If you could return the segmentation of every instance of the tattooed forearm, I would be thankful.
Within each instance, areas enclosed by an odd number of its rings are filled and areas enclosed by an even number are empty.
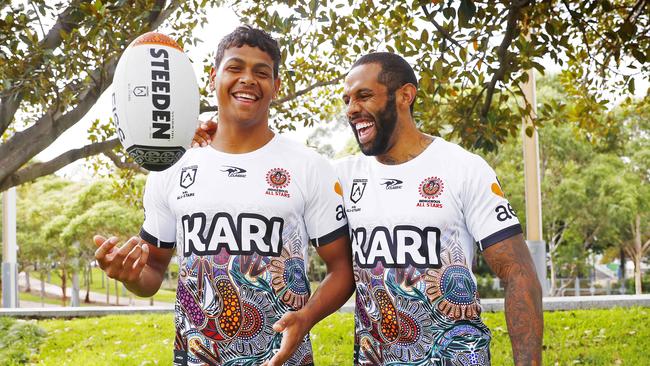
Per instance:
[[[484,255],[487,262],[500,279],[504,281],[505,293],[505,309],[507,326],[512,345],[513,354],[515,365],[541,365],[541,360],[543,325],[542,294],[541,287],[537,278],[531,256],[525,244],[521,235],[517,235],[485,249]]]

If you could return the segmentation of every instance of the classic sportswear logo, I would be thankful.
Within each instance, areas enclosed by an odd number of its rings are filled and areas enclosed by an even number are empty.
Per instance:
[[[383,178],[383,182],[379,183],[385,186],[386,190],[388,190],[401,189],[403,181],[398,179],[388,178]]]
[[[228,177],[246,177],[246,173],[247,171],[245,169],[233,166],[228,166],[224,165],[223,168],[222,172],[226,172],[228,175]]]

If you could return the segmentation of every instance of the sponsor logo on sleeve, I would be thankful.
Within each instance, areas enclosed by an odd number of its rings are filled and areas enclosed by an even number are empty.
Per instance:
[[[338,205],[336,208],[336,220],[339,221],[340,221],[346,218],[346,215],[343,205]]]
[[[244,169],[239,167],[231,166],[224,165],[223,167],[222,165],[222,172],[226,172],[228,177],[245,178],[246,176],[246,172],[248,172]]]
[[[337,221],[340,221],[346,218],[346,215],[345,210],[342,204],[341,204],[336,207],[336,216],[335,216]],[[334,189],[335,193],[342,197],[343,195],[343,191],[340,182],[336,181],[334,185]]]
[[[398,179],[390,178],[382,178],[383,181],[380,184],[385,186],[386,191],[387,190],[392,190],[401,189],[402,187],[403,181]]]
[[[334,190],[338,195],[342,197],[343,195],[343,191],[341,185],[339,181],[336,181],[334,186]]]
[[[415,207],[427,207],[442,208],[443,206],[439,199],[438,199],[444,190],[444,182],[439,177],[433,176],[424,179],[419,186],[419,193],[422,198],[418,202]]]
[[[500,205],[495,208],[496,216],[498,221],[503,222],[517,217],[516,213],[512,207],[508,202],[506,205]]]
[[[491,190],[494,194],[503,198],[505,198],[505,195],[500,186],[501,185],[495,182],[491,184]]]
[[[271,187],[266,190],[266,195],[275,196],[279,196],[289,198],[290,196],[289,191],[285,188],[290,184],[291,180],[290,175],[288,171],[282,168],[273,168],[267,172],[266,177],[267,184]]]

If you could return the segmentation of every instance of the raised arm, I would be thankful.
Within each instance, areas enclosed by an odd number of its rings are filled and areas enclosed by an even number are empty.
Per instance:
[[[541,365],[542,359],[543,321],[542,298],[542,290],[536,274],[531,256],[521,234],[518,234],[493,245],[487,248],[483,253],[485,260],[495,274],[504,282],[505,292],[505,312],[508,331],[512,346],[514,360],[516,366]]]
[[[97,234],[93,239],[98,248],[95,253],[95,257],[101,269],[105,271],[109,277],[124,283],[127,289],[138,296],[146,297],[154,295],[159,289],[164,278],[164,274],[173,255],[173,249],[161,249],[144,241],[138,237],[133,237],[120,247],[116,247],[118,241],[116,237],[106,238]]]

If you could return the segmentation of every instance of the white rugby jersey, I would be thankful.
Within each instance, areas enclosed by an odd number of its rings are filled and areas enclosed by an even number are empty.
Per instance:
[[[140,236],[150,243],[165,248],[176,248],[180,263],[175,316],[176,333],[174,357],[175,365],[257,365],[270,358],[279,348],[282,336],[272,331],[272,326],[285,312],[302,308],[310,296],[309,282],[305,272],[305,256],[307,242],[321,247],[348,233],[347,222],[343,210],[340,186],[333,169],[325,159],[303,146],[276,135],[269,143],[255,151],[243,154],[227,154],[210,147],[191,149],[173,166],[163,172],[150,172],[144,195],[145,219]],[[313,359],[309,335],[285,365],[312,365]]]
[[[436,138],[421,154],[412,160],[398,165],[383,165],[373,157],[359,155],[341,160],[335,165],[341,182],[351,236],[356,286],[355,343],[355,365],[489,365],[490,332],[480,319],[480,306],[475,277],[471,270],[475,245],[482,250],[522,231],[514,211],[504,196],[495,173],[482,158],[440,138]]]

